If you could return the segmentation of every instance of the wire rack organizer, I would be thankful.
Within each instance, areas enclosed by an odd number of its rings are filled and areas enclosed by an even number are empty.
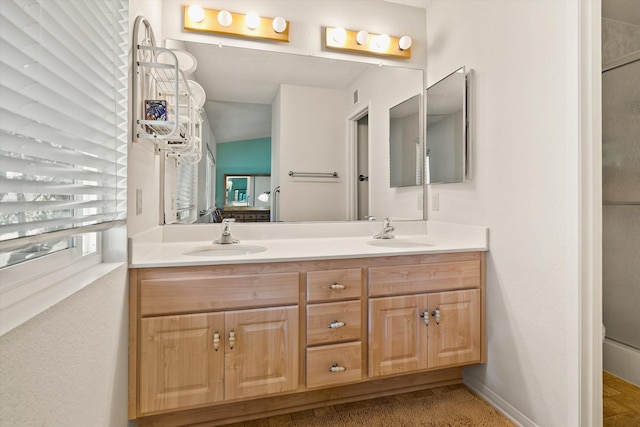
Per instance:
[[[148,21],[140,15],[135,21],[133,31],[134,37],[132,53],[133,57],[133,110],[132,133],[133,141],[148,140],[154,142],[158,151],[166,152],[168,156],[179,158],[184,162],[198,162],[202,154],[202,110],[197,104],[175,54],[172,50],[156,46],[153,31]],[[161,113],[152,117],[148,117],[147,113],[150,103],[159,106]],[[163,61],[157,60],[161,54]]]

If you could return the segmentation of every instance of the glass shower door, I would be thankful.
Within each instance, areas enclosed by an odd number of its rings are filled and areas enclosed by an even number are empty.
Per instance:
[[[625,64],[603,71],[602,89],[603,101],[603,292],[603,318],[607,331],[607,337],[621,344],[640,350],[640,51],[637,56]]]

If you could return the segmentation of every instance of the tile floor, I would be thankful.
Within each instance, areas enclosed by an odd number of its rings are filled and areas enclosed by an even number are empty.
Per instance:
[[[640,388],[613,375],[605,371],[603,374],[603,427],[640,427]]]

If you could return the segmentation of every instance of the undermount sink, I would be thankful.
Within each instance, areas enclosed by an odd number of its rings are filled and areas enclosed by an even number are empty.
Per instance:
[[[221,244],[214,244],[214,245],[202,247],[186,252],[185,255],[196,256],[231,256],[246,255],[263,252],[267,250],[267,248],[262,246],[252,245],[228,244],[223,245]]]
[[[428,247],[433,245],[429,243],[417,240],[397,238],[392,239],[376,239],[368,241],[367,240],[367,244],[373,246],[393,248],[419,248]]]

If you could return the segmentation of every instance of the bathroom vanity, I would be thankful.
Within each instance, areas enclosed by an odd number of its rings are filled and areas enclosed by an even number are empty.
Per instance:
[[[485,323],[485,261],[486,241],[449,240],[426,234],[422,236],[400,236],[388,244],[374,245],[370,237],[314,238],[247,241],[254,247],[266,247],[263,252],[224,256],[178,256],[195,243],[175,242],[146,243],[147,253],[132,260],[130,274],[130,328],[129,415],[139,426],[216,425],[461,382],[463,366],[486,362]]]

